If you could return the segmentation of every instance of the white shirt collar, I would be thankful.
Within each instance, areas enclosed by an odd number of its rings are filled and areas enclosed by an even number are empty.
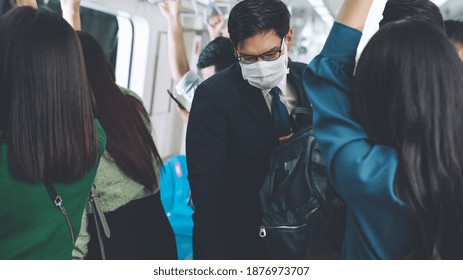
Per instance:
[[[286,75],[280,82],[277,86],[281,91],[281,94],[279,95],[283,96],[286,95],[287,89],[287,76],[289,75]],[[269,94],[269,93],[271,89],[263,89],[261,90],[264,95]],[[289,67],[288,69],[288,74],[289,72]]]

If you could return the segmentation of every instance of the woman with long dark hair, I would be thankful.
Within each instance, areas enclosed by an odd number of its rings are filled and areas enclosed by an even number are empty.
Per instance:
[[[74,239],[79,232],[82,214],[96,173],[98,157],[104,152],[106,140],[104,132],[93,116],[93,98],[86,76],[79,40],[73,29],[57,13],[28,7],[13,8],[0,17],[0,259],[71,259]]]
[[[361,55],[354,78],[355,54],[361,32],[371,1],[361,0],[346,0],[343,8],[320,55],[314,59],[308,67],[304,79],[304,86],[314,108],[314,129],[318,142],[327,162],[330,178],[341,196],[345,199],[348,209],[343,251],[344,257],[351,259],[454,259],[463,257],[463,149],[459,142],[463,137],[463,67],[455,50],[441,30],[430,24],[418,21],[401,21],[384,26],[370,41]]]
[[[85,58],[87,72],[96,102],[96,115],[106,132],[108,141],[105,153],[100,163],[95,181],[97,193],[111,232],[110,238],[104,240],[104,247],[107,259],[177,259],[174,235],[161,203],[159,189],[160,169],[162,162],[151,135],[149,116],[135,93],[117,86],[115,82],[115,76],[104,50],[92,36],[83,32],[78,32]],[[94,223],[88,221],[88,233],[84,227],[75,254],[76,258],[84,256],[88,259],[97,259],[101,257]],[[88,241],[88,254],[86,247]]]

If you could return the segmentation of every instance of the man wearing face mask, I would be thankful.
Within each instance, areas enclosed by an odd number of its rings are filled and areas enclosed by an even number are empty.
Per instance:
[[[289,112],[296,106],[311,107],[301,87],[300,76],[306,65],[289,61],[288,54],[292,44],[292,30],[289,25],[290,15],[286,6],[281,0],[244,0],[233,7],[228,20],[228,30],[239,61],[201,84],[196,91],[192,106],[187,135],[187,157],[190,186],[195,207],[193,241],[194,259],[269,259],[270,255],[258,233],[262,217],[262,213],[258,193],[264,181],[273,148],[292,135],[289,117]]]

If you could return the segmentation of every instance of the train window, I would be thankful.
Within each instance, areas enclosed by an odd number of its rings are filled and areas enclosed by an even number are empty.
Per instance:
[[[90,34],[97,39],[97,40],[106,52],[115,71],[116,68],[116,63],[118,43],[118,30],[119,30],[117,17],[111,14],[92,9],[82,6],[81,9],[81,20],[82,30]],[[38,2],[40,6],[49,8],[56,11],[61,14],[62,13],[59,0],[43,0]]]

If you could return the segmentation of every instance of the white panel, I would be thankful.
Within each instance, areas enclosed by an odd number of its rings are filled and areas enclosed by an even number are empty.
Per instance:
[[[154,86],[151,95],[152,102],[149,109],[154,130],[154,135],[158,149],[162,157],[165,158],[175,154],[184,153],[185,133],[185,127],[179,115],[176,110],[175,104],[170,98],[167,93],[167,89],[172,89],[172,80],[170,74],[170,70],[167,53],[167,32],[158,32],[156,63],[154,73]]]
[[[152,93],[152,99],[150,107],[150,114],[152,115],[162,113],[169,113],[169,107],[170,99],[166,92],[167,89],[171,89],[172,83],[170,72],[169,62],[167,54],[168,49],[167,46],[167,34],[164,32],[160,32],[158,35],[156,62],[155,68],[155,72],[154,89]]]
[[[115,74],[118,85],[128,88],[129,86],[130,70],[131,66],[133,35],[133,29],[131,20],[127,17],[118,15],[117,18],[119,30],[118,31],[118,44]]]
[[[379,23],[382,18],[382,14],[387,1],[388,0],[375,0],[372,5],[364,28],[363,35],[358,47],[357,52],[357,59],[359,58],[361,53],[368,42],[372,36],[376,33],[379,28]]]

